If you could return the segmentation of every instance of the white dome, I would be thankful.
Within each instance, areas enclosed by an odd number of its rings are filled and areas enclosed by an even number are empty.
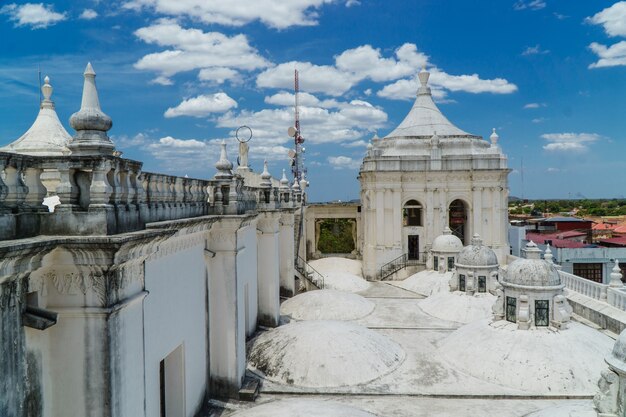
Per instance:
[[[529,258],[519,258],[508,265],[507,270],[503,279],[504,283],[525,286],[532,286],[553,287],[561,285],[561,280],[557,270],[553,264],[547,261],[540,259],[540,251],[532,241],[526,245],[525,252]]]
[[[282,384],[314,388],[346,386],[358,385],[374,380],[396,369],[403,361],[406,355],[402,348],[392,340],[368,328],[347,322],[314,320],[310,321],[293,322],[261,334],[251,342],[249,361],[253,371],[259,371],[270,381]]]
[[[611,355],[606,358],[606,362],[612,367],[618,370],[625,371],[626,373],[626,329],[620,333],[620,334],[614,345],[612,350]]]
[[[328,401],[313,400],[307,399],[288,399],[284,400],[274,401],[245,410],[236,412],[231,416],[235,417],[376,417],[374,414],[349,406]]]
[[[444,230],[443,234],[434,239],[431,249],[433,252],[454,253],[459,253],[463,248],[463,244],[461,240],[456,236],[452,234],[450,229],[447,226]]]
[[[486,245],[482,244],[482,240],[478,234],[475,234],[472,239],[472,243],[461,250],[457,258],[456,264],[464,266],[485,267],[492,267],[498,265],[498,260],[494,251]]]
[[[419,307],[426,313],[431,316],[445,320],[464,324],[491,317],[492,313],[492,306],[496,300],[495,296],[489,293],[478,293],[473,296],[469,296],[462,292],[439,292],[419,302]]]
[[[613,343],[610,338],[584,325],[574,322],[570,323],[566,332],[547,328],[532,328],[528,330],[518,330],[517,324],[503,321],[491,323],[487,320],[481,320],[461,327],[441,342],[439,351],[452,368],[485,381],[535,394],[551,394],[588,395],[596,392],[596,385],[602,370],[606,368],[603,359],[609,352]]]
[[[281,315],[287,315],[296,320],[355,320],[366,316],[374,310],[375,304],[372,302],[358,295],[342,291],[325,289],[323,290],[309,291],[298,295],[283,302],[281,306]]]

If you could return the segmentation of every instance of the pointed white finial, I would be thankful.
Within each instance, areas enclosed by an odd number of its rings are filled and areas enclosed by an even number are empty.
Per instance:
[[[444,236],[445,235],[449,235],[453,233],[452,232],[451,229],[447,226],[446,226],[443,231]]]
[[[54,109],[54,104],[51,100],[51,96],[53,91],[53,89],[50,83],[50,78],[47,76],[45,76],[43,85],[41,88],[42,94],[44,98],[44,99],[41,104],[41,108],[50,108]]]
[[[100,106],[98,94],[97,89],[95,82],[96,74],[90,62],[86,66],[83,76],[84,75],[85,80],[81,105],[81,109],[91,108],[101,110]]]
[[[499,139],[499,135],[496,132],[496,128],[493,128],[492,133],[490,136],[490,139],[493,146],[497,145]]]
[[[93,155],[112,154],[115,150],[114,145],[107,135],[107,131],[111,129],[112,125],[112,119],[101,110],[95,80],[95,72],[89,62],[83,74],[84,79],[81,109],[70,117],[70,124],[77,132],[72,141],[68,146],[74,155]]]
[[[612,287],[623,287],[621,268],[620,268],[618,259],[615,259],[615,264],[610,275],[610,281],[609,286]]]
[[[551,251],[549,243],[548,243],[546,247],[546,249],[544,253],[544,260],[545,260],[551,263],[554,263],[552,251]]]
[[[280,182],[280,190],[283,192],[288,192],[289,190],[289,181],[286,175],[286,172],[284,168],[282,171],[282,176]]]
[[[292,186],[292,190],[296,193],[300,193],[301,189],[300,185],[298,181],[294,181],[293,185]]]
[[[263,171],[261,175],[261,179],[260,186],[264,188],[269,188],[272,186],[271,179],[271,175],[268,170],[268,166],[267,161],[266,159],[264,162],[264,167]]]
[[[215,167],[218,171],[215,176],[216,179],[231,179],[233,175],[231,171],[233,165],[228,159],[226,149],[226,144],[223,139],[220,145],[221,147],[220,158],[215,165]]]

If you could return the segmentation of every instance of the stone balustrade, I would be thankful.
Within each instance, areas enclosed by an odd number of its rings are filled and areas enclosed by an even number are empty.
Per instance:
[[[568,273],[559,270],[559,274],[563,283],[568,290],[574,291],[591,298],[606,302],[607,300],[607,291],[608,285],[596,282]]]
[[[147,223],[210,215],[241,214],[258,209],[271,210],[293,207],[302,200],[300,192],[287,189],[251,187],[245,184],[243,178],[235,173],[232,177],[207,180],[174,176],[141,171],[143,163],[110,155],[88,156],[58,156],[38,157],[4,152],[0,152],[0,240],[20,238],[43,234],[74,235],[107,235],[143,229]],[[60,202],[51,213],[43,203],[44,197],[57,195]]]
[[[626,311],[626,291],[621,288],[612,288],[610,286],[607,290],[607,302],[611,305],[621,310]]]

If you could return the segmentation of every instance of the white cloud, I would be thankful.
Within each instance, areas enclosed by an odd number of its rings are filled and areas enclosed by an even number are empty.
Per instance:
[[[619,1],[609,7],[586,19],[586,22],[597,25],[602,25],[607,35],[615,37],[616,36],[626,36],[626,1]]]
[[[537,124],[542,123],[549,120],[543,117],[537,117],[539,118],[534,118],[530,121],[533,123]]]
[[[411,100],[415,99],[418,86],[420,85],[416,77],[409,79],[403,79],[387,85],[382,88],[377,94],[380,97],[397,100]],[[435,86],[431,84],[431,90],[433,98],[436,102],[451,102],[447,98],[447,91],[443,90],[440,86]]]
[[[335,2],[337,0],[257,0],[253,1],[247,0],[214,1],[200,0],[129,0],[124,5],[125,9],[139,10],[145,7],[150,8],[163,15],[176,16],[186,16],[205,23],[233,26],[240,26],[257,20],[272,28],[283,29],[293,26],[311,26],[317,24],[319,15],[318,11],[323,5]],[[347,0],[346,5],[350,6],[358,3],[353,0]]]
[[[589,45],[589,48],[599,57],[598,61],[589,65],[589,69],[617,66],[626,66],[626,41],[621,41],[608,47],[604,45],[594,42]]]
[[[299,105],[313,107],[332,108],[336,108],[340,106],[340,103],[334,99],[321,100],[312,94],[304,92],[300,92],[298,96]],[[281,106],[293,107],[295,104],[295,94],[288,92],[282,91],[271,96],[266,96],[264,100],[266,103]]]
[[[543,150],[554,152],[583,152],[588,150],[588,145],[600,140],[601,136],[595,133],[553,133],[551,134],[545,134],[541,135],[542,138],[547,140],[549,143],[543,146]]]
[[[111,136],[111,138],[117,147],[120,148],[136,147],[144,145],[149,142],[149,137],[144,133],[140,132],[134,136],[130,137],[126,135],[115,136]]]
[[[547,104],[545,103],[539,103],[533,102],[535,103],[528,103],[522,107],[525,109],[536,109],[542,107],[547,107]]]
[[[549,173],[556,173],[561,172],[561,169],[553,167],[550,167],[546,169],[546,172]]]
[[[173,108],[168,108],[164,115],[166,118],[170,118],[182,116],[203,117],[210,115],[212,113],[222,113],[237,107],[237,102],[223,92],[210,95],[202,95],[185,100],[177,106]]]
[[[331,110],[318,107],[301,106],[300,110],[302,134],[308,143],[318,144],[323,143],[344,143],[360,139],[366,135],[370,135],[370,129],[382,128],[387,121],[387,115],[384,111],[365,102],[355,100],[349,103],[343,102],[338,104],[338,110]],[[293,125],[293,108],[289,106],[281,109],[265,109],[254,112],[245,110],[238,113],[228,112],[218,118],[218,127],[225,127],[233,129],[245,124],[253,127],[253,141],[267,145],[290,145],[292,138],[287,136],[287,128]]]
[[[415,74],[416,70],[426,65],[429,57],[418,51],[415,44],[406,43],[395,51],[396,58],[383,58],[379,49],[375,49],[370,45],[365,45],[345,51],[335,58],[337,68],[347,73],[352,73],[357,80],[362,80],[368,78],[377,82],[394,80]]]
[[[366,147],[368,144],[369,143],[364,140],[359,140],[351,142],[343,143],[342,144],[341,146],[349,148],[364,147]]]
[[[98,14],[95,10],[91,9],[85,9],[79,16],[80,19],[89,20],[91,20],[97,17],[99,15]]]
[[[152,80],[151,79],[151,83],[166,86],[173,85],[173,81],[169,78],[164,76],[158,76]]]
[[[214,163],[217,159],[219,155],[219,144],[195,139],[179,139],[167,136],[149,144],[145,148],[157,161],[161,162],[161,168],[169,172],[205,172],[212,169]]]
[[[430,83],[434,86],[440,86],[451,91],[462,91],[476,94],[480,93],[509,94],[517,91],[517,86],[502,78],[488,79],[481,79],[478,74],[466,75],[451,75],[435,68],[431,70]]]
[[[540,10],[546,7],[547,3],[543,0],[520,0],[516,2],[515,1],[514,6],[513,6],[515,10],[523,10],[527,9],[534,10]]]
[[[25,26],[29,26],[33,29],[43,29],[53,25],[59,22],[67,19],[66,13],[60,13],[53,11],[53,4],[33,3],[27,3],[20,5],[12,3],[0,8],[0,14],[5,14],[9,16],[9,20],[13,21],[16,27]]]
[[[523,56],[538,55],[544,55],[549,53],[551,51],[547,50],[543,50],[539,44],[536,45],[531,47],[527,47],[522,53],[521,55]]]
[[[360,160],[356,160],[350,157],[342,156],[328,156],[327,160],[331,166],[335,169],[359,169],[361,162]]]
[[[383,57],[379,49],[375,49],[370,45],[363,45],[343,52],[335,57],[335,65],[316,65],[309,62],[293,62],[283,63],[268,69],[257,76],[257,86],[264,88],[292,88],[294,81],[294,68],[298,69],[301,90],[309,92],[316,92],[336,96],[344,94],[358,83],[366,79],[378,82],[397,80],[378,91],[377,96],[403,100],[413,98],[418,85],[416,76],[420,68],[428,66],[428,56],[418,51],[415,44],[406,43],[394,51],[395,57]],[[440,102],[446,102],[447,91],[463,91],[473,93],[484,93],[507,94],[517,91],[517,86],[502,78],[482,79],[476,74],[468,75],[451,75],[435,67],[431,67],[431,85],[434,98]]]
[[[237,71],[230,68],[224,67],[215,67],[211,68],[204,68],[199,71],[198,78],[203,81],[207,81],[214,82],[218,84],[222,84],[228,80],[234,80],[238,79],[239,75]]]
[[[346,7],[350,7],[359,5],[361,4],[359,0],[347,0],[346,3]]]
[[[169,48],[163,51],[149,54],[143,57],[133,65],[138,69],[159,72],[161,77],[169,78],[177,73],[199,69],[212,69],[219,68],[224,77],[224,68],[235,68],[248,71],[266,67],[270,64],[250,45],[246,36],[242,34],[228,36],[218,32],[204,32],[198,29],[185,29],[173,20],[163,19],[150,26],[138,29],[134,34],[140,39],[147,43]],[[205,76],[209,77],[211,73],[204,72]]]
[[[258,75],[256,81],[257,87],[268,88],[293,88],[294,84],[294,70],[297,69],[299,73],[299,83],[301,90],[309,92],[319,92],[334,96],[338,96],[349,90],[357,81],[354,76],[329,65],[317,65],[307,62],[302,62],[290,61],[292,62],[283,63],[268,69]]]

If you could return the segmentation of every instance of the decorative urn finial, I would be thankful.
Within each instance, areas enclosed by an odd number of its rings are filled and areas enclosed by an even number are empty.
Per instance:
[[[498,142],[499,138],[499,136],[496,132],[496,128],[493,128],[492,133],[490,136],[490,138],[492,145],[496,146]]]

